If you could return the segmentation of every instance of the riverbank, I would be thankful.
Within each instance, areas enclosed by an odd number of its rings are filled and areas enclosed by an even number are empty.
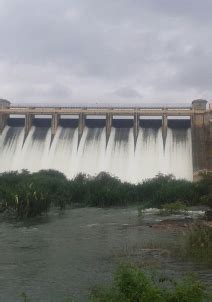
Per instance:
[[[118,267],[114,277],[113,283],[111,287],[100,287],[93,289],[90,299],[90,302],[133,302],[137,301],[148,302],[188,302],[190,301],[195,302],[210,302],[212,298],[210,294],[205,291],[203,284],[191,276],[177,281],[164,275],[156,275],[146,273],[137,266],[126,264]]]

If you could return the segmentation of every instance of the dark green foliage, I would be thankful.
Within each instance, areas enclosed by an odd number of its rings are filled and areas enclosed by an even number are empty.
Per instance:
[[[196,224],[191,226],[187,233],[185,244],[185,256],[190,259],[197,260],[195,261],[206,263],[208,267],[212,267],[212,227],[206,224]]]
[[[16,185],[15,183],[13,187],[8,188],[4,185],[3,188],[0,192],[0,208],[2,212],[9,211],[15,213],[17,217],[22,218],[27,218],[36,216],[48,211],[50,206],[50,202],[43,192],[35,183],[23,182],[22,181]]]
[[[212,172],[208,172],[206,175],[206,173],[202,174],[202,179],[201,181],[197,183],[199,193],[200,193],[201,198],[200,202],[205,205],[210,206],[208,207],[212,208]]]
[[[197,302],[210,301],[205,292],[202,284],[197,281],[193,278],[185,278],[179,282],[174,281],[166,278],[159,278],[156,280],[146,274],[138,268],[130,265],[126,266],[127,265],[119,267],[115,275],[114,280],[112,287],[106,288],[97,288],[92,291],[90,299],[91,302],[163,302]]]
[[[4,173],[0,174],[0,211],[4,212],[12,209],[19,218],[35,216],[47,211],[51,204],[60,208],[74,205],[108,207],[112,206],[141,205],[146,205],[156,207],[161,207],[161,205],[176,202],[180,202],[188,206],[192,205],[205,204],[211,207],[212,176],[208,175],[200,181],[195,183],[184,180],[177,180],[171,175],[164,176],[160,174],[154,178],[139,184],[122,183],[119,179],[102,172],[94,178],[81,173],[72,180],[68,180],[62,173],[52,170],[42,171],[31,174],[24,169],[21,173],[15,172]]]
[[[150,205],[155,206],[159,206],[165,203],[175,202],[180,200],[183,202],[190,204],[197,204],[199,199],[199,187],[194,183],[184,180],[177,180],[171,175],[166,176],[162,175],[159,175],[154,178],[150,180],[148,180],[141,184],[139,184],[137,189],[139,193],[144,199],[149,201]]]
[[[202,193],[203,193],[201,197],[201,203],[202,203],[212,208],[212,173],[207,173],[209,174],[202,174],[203,179],[200,183],[202,187]]]
[[[188,209],[188,206],[184,203],[180,201],[175,201],[177,202],[162,204],[161,207],[160,214],[166,214],[164,215],[168,214],[172,214],[187,213]]]

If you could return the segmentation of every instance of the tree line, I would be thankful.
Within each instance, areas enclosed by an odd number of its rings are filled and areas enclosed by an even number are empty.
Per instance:
[[[94,177],[83,174],[79,174],[72,180],[67,179],[62,173],[54,170],[44,170],[34,173],[30,173],[26,170],[22,170],[21,172],[15,171],[0,174],[0,211],[3,213],[10,213],[20,218],[32,217],[47,212],[51,206],[57,207],[62,209],[69,206],[117,207],[118,206],[139,205],[151,207],[159,207],[165,203],[170,203],[178,201],[184,202],[188,206],[204,204],[208,206],[212,206],[212,174],[204,175],[200,181],[196,182],[191,182],[183,179],[177,180],[171,175],[164,175],[160,174],[153,178],[149,179],[137,184],[122,182],[117,178],[108,174],[103,172]]]

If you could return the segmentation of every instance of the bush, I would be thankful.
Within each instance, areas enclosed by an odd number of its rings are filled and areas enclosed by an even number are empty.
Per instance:
[[[121,182],[118,178],[113,177],[106,173],[101,173],[95,177],[91,177],[83,174],[80,174],[72,180],[68,180],[62,173],[52,170],[43,170],[39,172],[30,174],[28,171],[24,170],[18,174],[18,171],[0,174],[0,212],[10,209],[17,211],[17,217],[29,217],[41,214],[46,211],[51,205],[61,208],[72,205],[93,206],[104,207],[134,205],[154,207],[160,207],[165,204],[166,208],[173,212],[184,204],[189,206],[192,205],[204,204],[209,205],[211,202],[211,188],[212,178],[209,176],[199,182],[195,183],[184,180],[177,180],[171,175],[159,175],[152,179],[148,180],[136,185],[125,182]],[[169,207],[169,203],[174,203],[174,205]],[[32,188],[32,193],[30,190],[30,185]],[[35,207],[40,208],[35,211]],[[19,205],[21,210],[19,211]]]
[[[134,266],[130,265],[125,265],[119,267],[115,275],[112,287],[106,288],[96,288],[92,291],[90,299],[91,302],[163,302],[200,302],[207,301],[209,302],[209,298],[206,293],[202,284],[191,277],[185,278],[180,282],[176,282],[167,278],[159,278],[156,280],[146,274],[138,268]]]
[[[33,183],[24,185],[18,187],[15,192],[8,193],[5,197],[1,202],[1,210],[12,210],[18,218],[27,218],[36,216],[41,214],[45,212],[49,209],[50,205],[50,202],[45,197],[42,192],[37,189],[34,185]]]
[[[187,234],[186,238],[185,249],[185,253],[186,257],[193,259],[200,262],[205,262],[208,266],[212,267],[212,227],[205,224],[196,224],[192,226],[191,226]]]
[[[162,204],[161,207],[160,214],[175,214],[186,213],[188,210],[188,208],[186,204],[185,203],[180,201],[175,201],[177,202]]]

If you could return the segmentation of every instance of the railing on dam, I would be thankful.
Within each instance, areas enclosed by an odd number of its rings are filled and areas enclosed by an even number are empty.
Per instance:
[[[168,108],[183,109],[187,109],[192,107],[190,103],[141,103],[143,104],[135,103],[97,103],[99,102],[93,103],[81,103],[77,102],[65,103],[48,103],[42,102],[44,103],[21,103],[11,104],[10,107],[13,108],[33,108],[31,107],[38,108],[89,108],[93,109],[95,108],[102,109],[106,109],[111,108],[115,109],[123,108],[128,109],[137,108],[141,109]]]
[[[23,115],[25,120],[25,136],[27,136],[36,116],[42,115],[51,117],[51,122],[52,136],[53,138],[59,124],[60,116],[76,116],[78,121],[79,135],[79,139],[80,141],[86,121],[86,117],[91,116],[103,116],[105,120],[106,133],[108,141],[113,123],[113,120],[118,117],[132,118],[133,123],[135,142],[136,143],[141,119],[145,117],[152,119],[152,117],[161,117],[162,125],[163,139],[166,139],[167,130],[169,117],[188,117],[192,118],[196,112],[203,114],[206,112],[206,101],[200,100],[195,101],[191,104],[174,103],[164,104],[153,103],[151,104],[140,104],[112,103],[86,103],[56,104],[58,103],[50,104],[43,103],[41,104],[28,104],[24,103],[12,104],[5,100],[0,100],[0,131],[2,131],[7,121],[9,116],[14,115],[20,116]]]

